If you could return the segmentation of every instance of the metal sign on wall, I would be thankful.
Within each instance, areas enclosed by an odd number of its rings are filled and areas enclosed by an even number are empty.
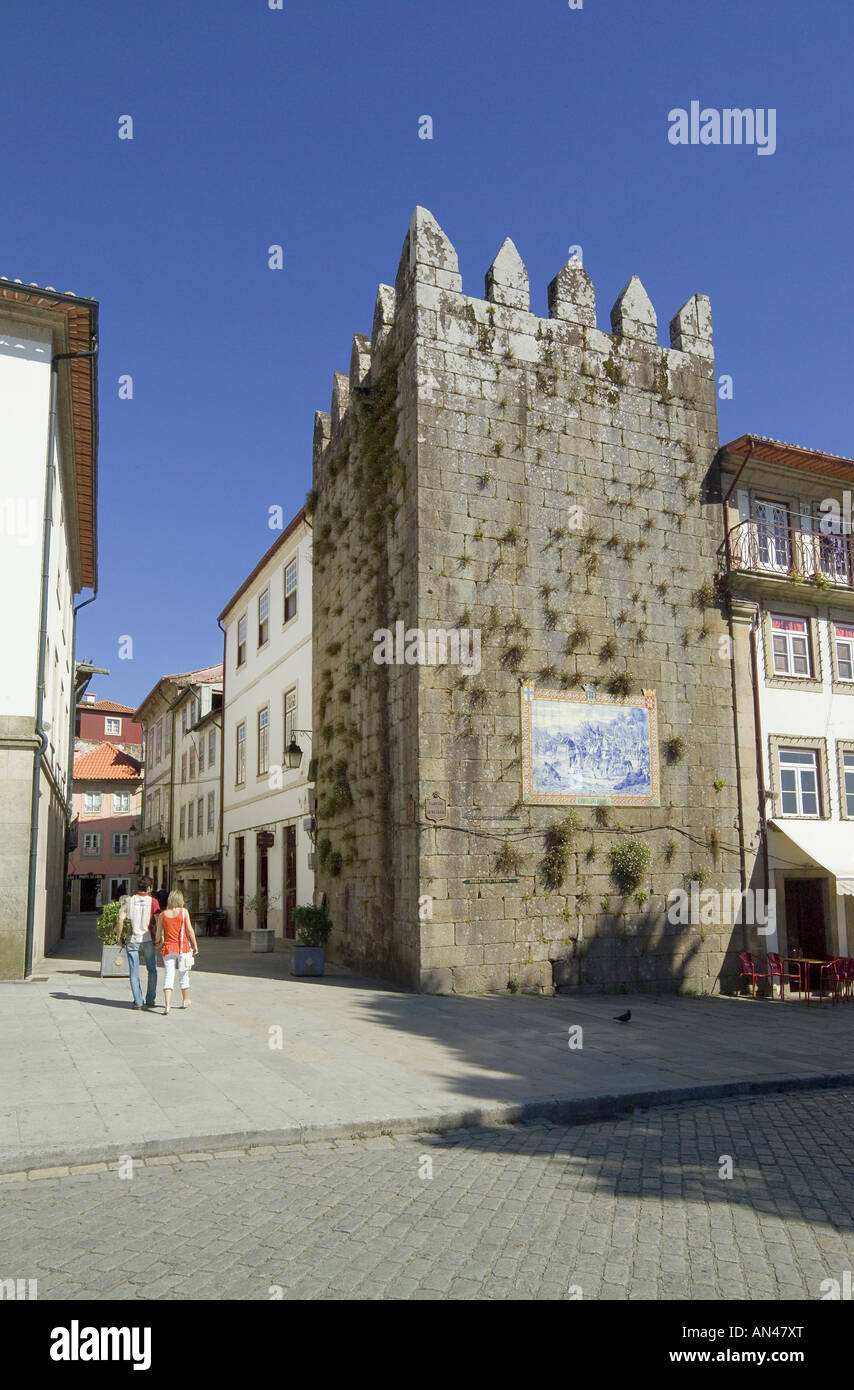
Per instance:
[[[432,796],[425,799],[425,815],[427,819],[435,822],[444,821],[447,815],[447,803],[444,798],[437,796]]]
[[[258,849],[269,849],[274,845],[275,841],[274,833],[267,831],[259,831],[256,835],[256,841]]]

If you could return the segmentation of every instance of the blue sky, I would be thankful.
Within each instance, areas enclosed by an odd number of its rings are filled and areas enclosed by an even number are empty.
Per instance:
[[[352,333],[369,332],[377,283],[392,282],[413,205],[430,207],[459,252],[465,292],[483,295],[483,274],[505,236],[512,236],[529,268],[534,311],[545,314],[547,284],[578,243],[596,288],[599,327],[608,330],[610,307],[632,273],[640,275],[657,310],[662,344],[673,312],[696,290],[711,296],[719,373],[733,375],[733,399],[719,405],[723,441],[749,430],[851,456],[854,452],[851,369],[852,120],[850,103],[854,13],[842,0],[719,0],[714,6],[677,0],[584,0],[580,11],[561,0],[286,0],[280,12],[263,0],[146,0],[146,4],[5,0],[0,274],[95,296],[101,302],[100,594],[80,616],[77,653],[113,671],[91,689],[134,706],[162,673],[206,664],[222,655],[216,615],[276,535],[267,528],[268,506],[297,511],[310,484],[313,411],[329,407],[332,371],[348,369]],[[778,146],[771,157],[748,147],[670,145],[667,113],[694,100],[706,107],[775,108]],[[284,246],[284,269],[267,268],[267,247]],[[118,140],[118,118],[133,116],[134,140]],[[118,377],[133,376],[134,399],[118,399]],[[434,140],[418,139],[418,117],[433,117]],[[133,636],[133,660],[118,660],[119,637]]]

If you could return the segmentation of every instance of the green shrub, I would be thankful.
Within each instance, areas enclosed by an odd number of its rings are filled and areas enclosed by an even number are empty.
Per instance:
[[[123,944],[129,935],[130,925],[127,921],[123,923],[122,932],[122,942],[119,941],[117,923],[122,904],[118,901],[106,903],[103,907],[96,924],[96,931],[99,939],[104,946],[114,946]]]
[[[294,910],[297,942],[301,945],[312,947],[323,947],[327,942],[332,929],[332,924],[326,906],[318,907],[309,904],[297,906]]]

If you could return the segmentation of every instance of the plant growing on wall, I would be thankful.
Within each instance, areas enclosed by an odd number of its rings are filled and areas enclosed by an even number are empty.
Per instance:
[[[571,845],[580,826],[579,820],[575,812],[571,812],[566,817],[545,829],[544,838],[545,852],[540,864],[540,876],[548,891],[558,891],[562,885],[566,874]]]
[[[673,736],[664,743],[663,748],[664,755],[668,764],[674,765],[682,760],[686,754],[687,748],[685,740],[679,736]]]
[[[522,860],[522,856],[519,851],[512,846],[509,841],[505,841],[496,855],[494,863],[494,870],[496,874],[512,876],[518,875]]]
[[[609,857],[611,864],[611,876],[623,896],[628,896],[638,890],[649,867],[651,859],[651,850],[646,842],[636,839],[628,839],[612,845],[609,850]]]

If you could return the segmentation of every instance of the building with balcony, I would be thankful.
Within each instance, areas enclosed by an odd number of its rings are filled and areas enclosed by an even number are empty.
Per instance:
[[[142,764],[110,741],[105,742],[78,751],[74,763],[74,834],[68,860],[69,904],[71,913],[96,911],[108,902],[136,890],[134,834],[141,810]]]
[[[202,688],[211,685],[221,690],[222,667],[215,665],[187,672],[162,676],[132,716],[143,728],[145,782],[141,820],[136,842],[138,874],[149,877],[161,894],[174,886],[173,849],[177,828],[177,816],[173,818],[176,779],[180,777],[180,754],[176,760],[175,736],[177,707],[190,687]]]
[[[854,701],[854,570],[852,566],[851,498],[854,491],[854,460],[747,434],[723,447],[720,454],[725,531],[725,583],[731,618],[742,833],[747,875],[752,887],[776,891],[776,932],[753,943],[759,948],[815,958],[848,954],[854,947]]]
[[[303,510],[288,525],[225,607],[219,620],[224,629],[223,788],[223,903],[235,928],[269,927],[279,936],[294,938],[294,906],[312,901],[314,887],[311,758],[312,607],[311,526]]]
[[[96,357],[98,304],[93,300],[0,278],[0,588],[4,596],[4,657],[0,679],[0,979],[21,979],[31,975],[34,961],[51,949],[61,934],[66,870],[66,850],[72,790],[73,717],[77,695],[92,670],[74,665],[75,595],[97,586],[97,542],[96,519],[98,418]]]

